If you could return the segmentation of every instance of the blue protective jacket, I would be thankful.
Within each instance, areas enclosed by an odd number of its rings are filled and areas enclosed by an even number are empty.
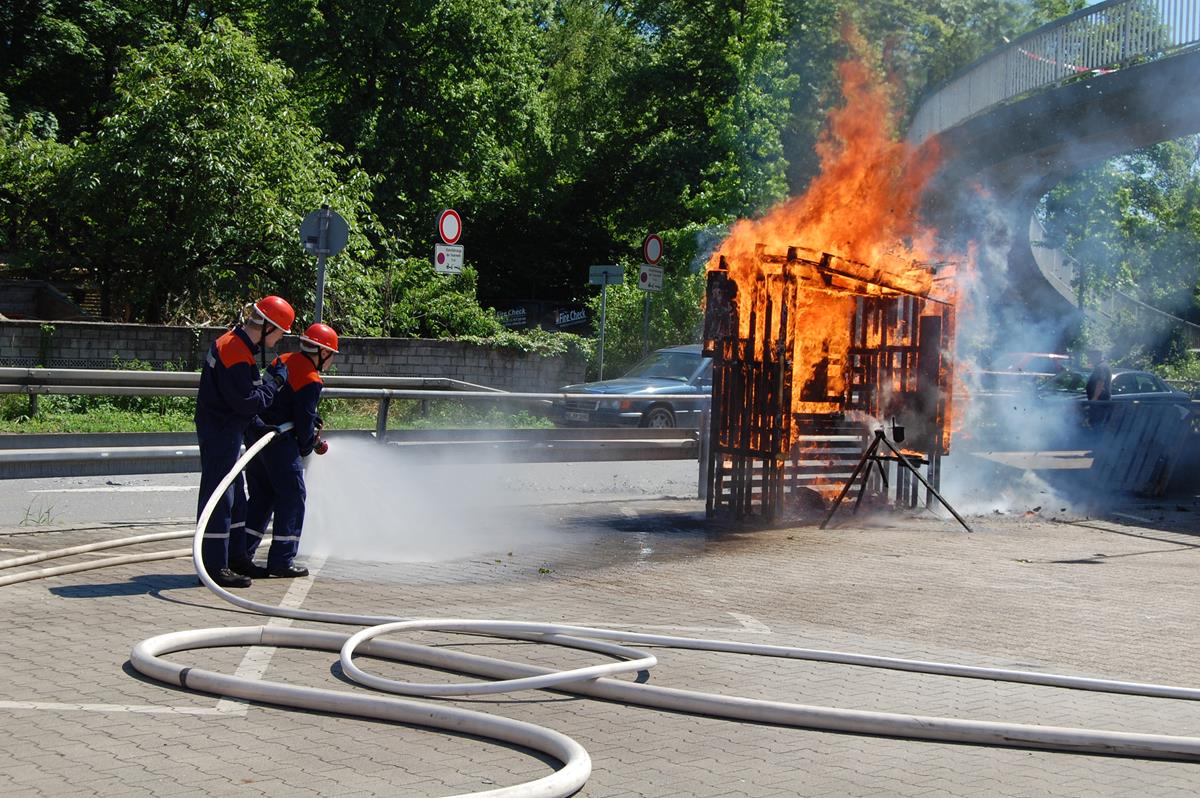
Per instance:
[[[224,426],[231,423],[244,430],[254,416],[270,406],[276,395],[276,386],[270,381],[264,381],[255,362],[256,346],[242,327],[238,326],[218,338],[208,352],[201,374],[195,418],[198,425]]]
[[[318,417],[317,406],[323,386],[321,375],[307,354],[300,352],[292,352],[279,356],[275,362],[283,362],[287,368],[288,378],[286,383],[279,391],[273,403],[258,415],[266,425],[277,426],[290,422],[294,425],[292,433],[296,439],[301,457],[306,457],[312,452],[315,440],[315,429]]]

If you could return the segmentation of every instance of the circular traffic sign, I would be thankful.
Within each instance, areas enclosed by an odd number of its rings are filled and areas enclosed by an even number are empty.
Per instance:
[[[344,248],[348,240],[348,224],[345,219],[325,205],[321,209],[315,210],[306,215],[300,227],[300,236],[301,244],[308,253],[314,255],[336,255]]]
[[[438,215],[437,224],[438,233],[444,243],[448,245],[453,245],[458,241],[462,233],[462,223],[461,218],[457,211],[450,209],[445,209]]]
[[[661,259],[663,252],[663,244],[661,238],[656,234],[651,233],[644,239],[642,248],[645,262],[654,266]]]

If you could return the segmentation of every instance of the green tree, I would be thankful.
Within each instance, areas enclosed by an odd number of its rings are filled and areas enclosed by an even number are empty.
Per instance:
[[[464,336],[488,337],[500,333],[504,329],[493,313],[481,307],[476,300],[477,272],[468,266],[458,275],[439,275],[434,272],[428,259],[403,260],[397,264],[390,280],[388,323],[388,334],[399,337],[436,338]]]
[[[637,4],[641,29],[652,47],[648,60],[630,84],[630,102],[641,112],[626,141],[620,143],[626,155],[623,168],[611,176],[617,191],[627,199],[614,221],[618,227],[632,232],[648,224],[666,230],[694,221],[725,220],[758,212],[786,195],[781,133],[788,111],[788,97],[797,81],[786,74],[785,47],[780,41],[785,29],[781,3],[775,0],[683,2],[675,0],[649,0]]]
[[[639,360],[644,352],[667,346],[700,342],[703,298],[706,282],[705,263],[709,253],[726,230],[723,226],[708,226],[695,224],[662,233],[665,254],[659,265],[664,268],[663,291],[649,293],[648,337],[643,338],[647,293],[638,287],[639,261],[624,259],[624,280],[620,285],[609,286],[606,304],[605,349],[605,375],[610,377],[621,374]],[[602,299],[598,290],[588,300],[589,314],[599,323]],[[593,377],[597,364],[596,353],[592,352]]]
[[[68,206],[69,182],[66,177],[78,161],[80,150],[46,137],[36,115],[26,114],[19,123],[6,117],[0,121],[0,249],[10,253],[10,265],[27,266],[31,272],[52,276],[70,273],[74,258],[70,235],[78,226]]]
[[[0,5],[0,86],[4,88],[17,118],[33,115],[39,135],[69,141],[80,134],[95,131],[113,98],[113,85],[121,66],[125,46],[137,48],[179,37],[191,24],[209,28],[221,14],[237,13],[242,3],[237,0],[11,0]]]
[[[13,0],[0,6],[0,81],[18,118],[30,115],[39,123],[36,132],[44,139],[61,134],[65,141],[94,126],[102,115],[119,59],[120,46],[131,41],[141,41],[155,24],[131,13],[131,3],[92,0],[88,2],[57,2],[53,0]]]
[[[483,299],[525,295],[569,300],[581,295],[587,266],[632,251],[647,231],[755,212],[786,193],[780,136],[794,79],[785,74],[782,5],[776,0],[729,3],[550,1],[440,0],[420,9],[394,1],[368,8],[338,0],[319,2],[265,3],[254,29],[270,50],[293,67],[325,130],[380,178],[375,207],[388,229],[398,233],[402,255],[423,257],[432,237],[432,215],[448,205],[464,212],[467,255],[479,271]]]
[[[256,29],[272,52],[295,69],[318,121],[333,141],[359,157],[365,169],[378,178],[374,207],[387,229],[395,233],[404,256],[424,256],[434,241],[433,218],[439,209],[452,206],[464,214],[464,246],[491,280],[505,280],[511,241],[505,235],[509,226],[523,228],[521,216],[528,213],[530,164],[545,159],[547,132],[538,95],[542,67],[535,49],[539,39],[530,4],[500,0],[442,0],[417,5],[396,0],[372,4],[338,1],[264,3],[263,22]]]
[[[839,28],[844,13],[837,3],[831,3],[826,0],[786,0],[784,15],[787,32],[785,37],[788,72],[797,78],[789,96],[789,117],[780,135],[787,164],[787,180],[790,195],[800,194],[819,168],[815,145],[836,92],[834,63],[844,54]]]
[[[115,99],[96,136],[85,139],[64,178],[68,181],[66,224],[59,226],[54,256],[60,265],[68,260],[89,269],[114,308],[129,305],[129,316],[150,321],[202,317],[214,311],[229,313],[244,298],[267,291],[285,294],[299,307],[311,306],[314,263],[301,252],[296,235],[301,215],[327,201],[359,231],[372,226],[369,179],[323,139],[286,87],[287,72],[261,59],[252,41],[228,24],[217,24],[207,31],[193,31],[190,41],[164,43],[129,53],[114,88]],[[360,233],[337,259],[330,286],[331,319],[348,305],[339,299],[343,287],[356,294],[368,288],[361,267],[372,252]],[[352,326],[369,326],[370,321],[351,317]]]

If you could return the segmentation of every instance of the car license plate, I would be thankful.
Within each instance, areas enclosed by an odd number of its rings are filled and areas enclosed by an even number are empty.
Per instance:
[[[570,421],[577,421],[584,422],[589,421],[589,415],[587,412],[567,411],[565,413],[565,418]]]

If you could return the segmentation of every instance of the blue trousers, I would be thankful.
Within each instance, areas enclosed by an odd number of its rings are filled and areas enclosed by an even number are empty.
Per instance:
[[[197,520],[219,483],[233,467],[239,457],[242,443],[242,425],[238,423],[217,423],[198,417],[196,422],[201,464],[201,475],[197,511]],[[204,566],[210,574],[228,567],[231,529],[239,531],[244,527],[247,509],[247,501],[243,479],[240,475],[229,487],[216,505],[203,534],[201,552]]]
[[[303,465],[296,440],[290,434],[283,434],[269,444],[247,467],[246,475],[249,494],[244,530],[235,530],[231,544],[234,558],[242,551],[246,561],[252,560],[273,514],[272,540],[268,553],[267,568],[285,568],[292,565],[299,546],[305,511],[306,492]]]

